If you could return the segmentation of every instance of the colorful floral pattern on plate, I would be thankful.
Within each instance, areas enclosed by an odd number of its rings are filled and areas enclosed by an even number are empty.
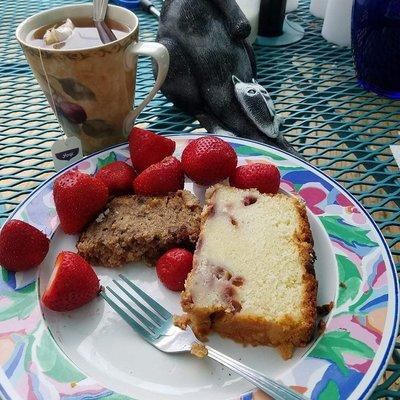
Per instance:
[[[225,138],[233,145],[239,156],[241,163],[264,162],[273,162],[279,167],[282,177],[281,189],[291,193],[298,193],[305,201],[309,209],[320,221],[328,234],[336,257],[339,279],[335,304],[324,331],[301,361],[281,376],[281,381],[309,398],[324,400],[365,398],[373,389],[383,372],[394,345],[398,322],[398,284],[394,265],[389,251],[380,232],[368,215],[349,193],[315,168],[287,154],[258,143],[232,138]],[[36,270],[16,274],[6,272],[3,268],[0,281],[0,395],[5,399],[92,399],[125,400],[129,397],[108,390],[78,370],[64,355],[54,341],[42,317],[38,299]],[[12,217],[21,219],[41,229],[51,236],[58,225],[52,195],[53,178],[42,185],[19,206]],[[129,156],[127,145],[123,144],[85,158],[72,167],[91,174],[100,167],[116,160],[127,160]],[[188,141],[196,137],[191,135],[172,136],[177,143],[177,155],[181,153]],[[268,398],[258,390],[241,396],[243,400],[260,400]]]

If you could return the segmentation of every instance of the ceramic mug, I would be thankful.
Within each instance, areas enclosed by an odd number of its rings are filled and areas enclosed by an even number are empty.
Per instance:
[[[324,38],[329,42],[341,46],[351,47],[351,16],[353,4],[353,0],[328,0],[324,21],[321,33]]]
[[[34,74],[56,115],[65,134],[78,137],[81,141],[84,153],[88,154],[125,140],[137,116],[155,95],[163,83],[167,74],[169,65],[169,55],[167,49],[157,42],[138,42],[139,22],[137,16],[127,9],[116,6],[108,6],[107,17],[128,27],[130,32],[121,39],[107,44],[74,50],[40,48],[27,43],[27,36],[32,30],[70,18],[91,17],[93,9],[92,4],[80,4],[63,6],[45,11],[28,18],[19,25],[16,31],[16,35]],[[133,110],[136,77],[137,61],[139,55],[152,56],[158,65],[158,75],[154,86],[139,106]]]
[[[325,18],[326,8],[327,8],[328,0],[311,0],[310,3],[310,13],[316,17],[319,18]]]

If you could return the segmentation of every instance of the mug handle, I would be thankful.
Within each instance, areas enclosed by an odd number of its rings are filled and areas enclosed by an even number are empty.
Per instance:
[[[155,42],[138,42],[130,45],[126,50],[124,56],[125,69],[133,69],[135,62],[135,58],[140,55],[149,56],[155,59],[157,63],[158,72],[155,84],[144,100],[134,110],[130,111],[124,121],[124,132],[127,137],[134,124],[134,121],[144,108],[156,94],[164,82],[168,72],[170,57],[167,48],[162,44]]]

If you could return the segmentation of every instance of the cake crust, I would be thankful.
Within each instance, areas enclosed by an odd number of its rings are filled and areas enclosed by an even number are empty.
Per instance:
[[[221,335],[240,343],[255,345],[265,345],[277,347],[284,359],[292,357],[294,347],[305,347],[311,340],[315,329],[316,313],[317,282],[315,278],[314,264],[315,256],[313,249],[313,240],[305,206],[302,200],[293,196],[291,200],[298,218],[297,228],[292,238],[292,242],[297,249],[302,269],[302,281],[301,318],[295,318],[289,314],[285,314],[276,319],[268,318],[258,315],[252,315],[248,313],[242,313],[240,307],[222,307],[218,305],[210,307],[202,307],[194,302],[191,293],[195,271],[204,238],[204,228],[208,219],[214,215],[215,209],[214,198],[221,185],[216,185],[208,190],[206,196],[206,205],[203,210],[201,220],[201,231],[194,258],[194,265],[193,272],[189,275],[185,285],[185,290],[181,296],[182,309],[188,313],[191,326],[198,338],[202,340],[206,339],[211,330],[215,331]],[[281,193],[275,196],[287,197]],[[254,191],[248,193],[250,197]]]
[[[117,267],[129,262],[143,261],[152,264],[166,251],[174,247],[183,247],[193,250],[199,234],[201,208],[196,197],[188,191],[180,190],[165,196],[149,196],[129,195],[116,197],[108,203],[106,211],[99,216],[81,235],[77,244],[78,252],[88,261],[96,265],[101,265],[109,267]]]

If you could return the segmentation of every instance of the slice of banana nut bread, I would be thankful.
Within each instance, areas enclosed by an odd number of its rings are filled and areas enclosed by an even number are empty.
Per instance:
[[[216,184],[206,192],[207,203],[203,211],[201,232],[194,256],[193,270],[187,278],[182,296],[182,309],[187,312],[192,327],[198,337],[203,338],[212,330],[241,343],[256,345],[268,345],[278,347],[284,358],[291,358],[294,346],[304,346],[311,340],[315,325],[317,285],[313,268],[314,257],[312,237],[304,203],[297,198],[279,194],[272,196],[262,194],[256,190],[242,190]]]
[[[199,236],[201,207],[196,197],[185,189],[165,196],[150,197],[135,195],[116,197],[110,201],[105,212],[100,215],[81,235],[77,245],[78,253],[92,264],[112,267],[116,267],[129,262],[143,261],[152,264],[167,250],[177,246],[193,249]]]

